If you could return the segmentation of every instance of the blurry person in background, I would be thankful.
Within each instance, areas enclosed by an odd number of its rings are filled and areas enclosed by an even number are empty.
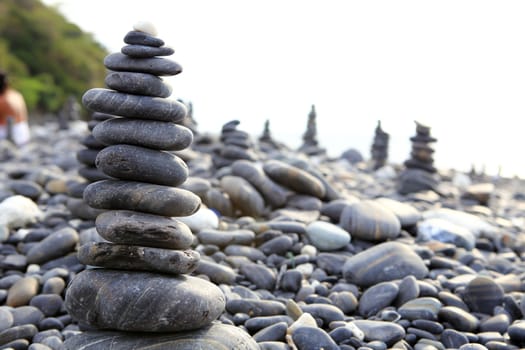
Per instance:
[[[22,145],[26,143],[30,140],[30,132],[28,122],[27,109],[24,97],[17,91],[10,87],[7,74],[0,70],[0,139],[8,139],[18,145]]]

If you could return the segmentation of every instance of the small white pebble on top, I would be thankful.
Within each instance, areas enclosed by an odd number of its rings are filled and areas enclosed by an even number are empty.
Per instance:
[[[146,21],[139,21],[133,25],[133,29],[136,31],[140,31],[148,34],[152,36],[157,36],[157,30],[154,25],[150,22]]]

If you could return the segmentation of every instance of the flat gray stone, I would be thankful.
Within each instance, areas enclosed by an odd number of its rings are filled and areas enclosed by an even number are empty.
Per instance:
[[[123,54],[119,52],[113,53],[105,57],[104,62],[104,66],[110,70],[117,71],[137,72],[153,74],[159,76],[170,76],[178,74],[182,72],[182,67],[177,63],[169,59],[156,57],[136,59]]]
[[[138,182],[111,180],[103,180],[91,184],[87,186],[84,192],[84,199],[86,203],[95,208],[102,209],[119,209],[136,211],[164,216],[188,216],[193,214],[199,209],[201,202],[199,197],[188,191],[178,188]]]
[[[180,102],[173,100],[156,97],[142,96],[118,92],[114,90],[99,88],[95,88],[87,91],[82,98],[83,105],[91,111],[105,113],[123,117],[163,121],[177,123],[181,123],[185,117],[187,112],[186,107]]]
[[[124,43],[132,45],[144,45],[154,47],[160,47],[165,44],[163,40],[149,34],[145,32],[133,30],[127,33],[124,38]]]
[[[235,208],[245,215],[256,217],[262,216],[264,210],[265,204],[264,200],[261,195],[249,182],[242,178],[237,176],[225,175],[227,176],[222,177],[220,181],[221,188],[228,194]]]
[[[149,58],[157,56],[169,56],[174,53],[174,49],[170,47],[164,46],[159,47],[155,47],[144,45],[127,45],[121,48],[121,53],[131,57],[138,58]]]
[[[173,218],[125,210],[114,210],[104,212],[97,217],[95,223],[98,233],[104,238],[114,243],[125,244],[132,244],[153,247],[173,249],[186,249],[190,247],[193,242],[194,237],[191,231],[187,225]]]
[[[121,144],[109,146],[99,152],[96,159],[96,166],[106,174],[112,177],[125,180],[144,182],[175,187],[184,182],[188,178],[189,170],[185,162],[177,156],[168,152],[130,145]]]
[[[195,270],[200,259],[200,254],[192,250],[176,250],[148,247],[143,247],[135,245],[125,245],[106,242],[90,242],[81,246],[78,251],[78,259],[82,264],[115,269],[146,271],[171,274],[188,274]]]
[[[38,243],[30,249],[26,255],[28,264],[41,264],[53,259],[63,256],[72,251],[79,240],[79,236],[75,229],[69,227],[65,227],[53,233]]]
[[[207,326],[223,312],[225,305],[225,300],[222,291],[215,285],[202,279],[185,275],[173,276],[144,272],[135,272],[104,269],[89,269],[77,274],[69,286],[66,293],[65,304],[70,315],[81,324],[88,325],[101,329],[110,329],[135,332],[177,332],[199,328]]]
[[[126,93],[165,98],[170,96],[172,92],[172,88],[159,77],[151,74],[136,72],[110,72],[106,75],[105,84],[111,89]]]
[[[274,181],[298,193],[308,194],[321,199],[325,196],[326,190],[322,182],[314,176],[306,171],[294,166],[278,160],[270,160],[263,164],[263,171]]]
[[[168,150],[172,151],[177,150],[182,150],[190,146],[193,140],[193,134],[189,128],[170,122],[138,119],[120,118],[113,118],[96,125],[92,132],[95,138],[108,145],[115,144],[126,144],[146,147],[153,149]]]

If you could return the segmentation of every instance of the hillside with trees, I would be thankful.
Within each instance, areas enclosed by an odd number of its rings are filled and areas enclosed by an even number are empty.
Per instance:
[[[70,22],[55,8],[44,5],[40,0],[1,0],[0,5],[0,69],[8,72],[13,86],[22,92],[26,100],[30,113],[55,113],[61,108],[68,97],[72,95],[80,101],[81,96],[86,90],[95,86],[103,86],[106,72],[102,62],[107,53],[103,46],[95,40],[91,34],[83,32],[78,26]]]

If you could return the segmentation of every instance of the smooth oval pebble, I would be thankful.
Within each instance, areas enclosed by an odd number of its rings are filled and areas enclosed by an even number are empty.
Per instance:
[[[29,250],[26,255],[28,264],[41,264],[51,260],[65,255],[74,250],[75,247],[79,240],[79,236],[76,230],[70,227],[66,227],[54,232],[38,243]]]
[[[152,74],[133,72],[109,72],[106,76],[105,81],[106,85],[111,89],[126,93],[164,98],[170,96],[172,92],[172,88],[160,78]]]
[[[236,327],[222,324],[214,324],[197,330],[180,332],[176,332],[172,334],[155,334],[151,333],[135,334],[124,334],[116,332],[86,332],[70,338],[64,342],[64,350],[76,350],[80,349],[91,350],[103,349],[122,350],[147,350],[151,349],[190,350],[200,349],[227,350],[259,350],[259,346],[247,333]]]
[[[320,221],[314,221],[306,226],[306,234],[311,244],[321,251],[331,251],[340,249],[346,246],[350,242],[351,238],[349,233],[340,227],[328,222]]]
[[[134,58],[151,58],[157,56],[169,56],[174,53],[174,49],[170,47],[165,46],[159,47],[155,47],[143,45],[127,45],[121,48],[121,53]]]
[[[13,307],[27,305],[33,296],[34,297],[38,292],[39,286],[39,282],[37,278],[31,276],[27,276],[22,278],[17,281],[9,288],[7,296],[6,305]]]
[[[123,118],[112,118],[100,123],[96,125],[92,132],[93,136],[98,140],[108,145],[115,144],[126,144],[146,147],[148,148],[162,150],[181,150],[190,146],[193,140],[193,134],[189,128],[171,122],[151,120]]]
[[[241,265],[240,270],[241,273],[258,288],[267,290],[271,291],[275,288],[276,280],[276,272],[262,264],[249,263]]]
[[[267,161],[263,164],[263,171],[274,181],[299,193],[308,194],[321,199],[325,196],[326,190],[322,182],[314,176],[306,171],[292,165],[274,159]]]
[[[279,322],[277,323],[262,329],[253,335],[253,338],[257,343],[265,341],[284,341],[288,327],[288,324],[285,322]]]
[[[490,315],[492,315],[495,307],[503,304],[504,296],[504,290],[490,278],[483,276],[478,276],[467,284],[467,285],[462,296],[465,302],[471,311],[483,313]]]
[[[294,343],[299,349],[304,350],[317,350],[321,349],[328,350],[339,350],[339,347],[327,333],[323,330],[319,328],[303,326],[296,328],[292,334],[292,339]]]
[[[83,105],[91,111],[110,114],[124,117],[153,120],[177,123],[181,123],[185,117],[187,112],[186,107],[180,102],[173,100],[156,97],[142,96],[118,92],[114,90],[99,88],[93,88],[84,93],[82,99]]]
[[[100,209],[119,209],[136,211],[165,216],[187,216],[195,213],[198,209],[201,202],[199,197],[192,193],[182,189],[159,185],[138,182],[111,180],[103,180],[91,184],[87,186],[84,192],[84,200],[91,206]]]
[[[0,308],[0,332],[1,332],[9,328],[13,325],[13,317],[11,312],[5,308]]]
[[[409,300],[398,308],[399,314],[404,318],[410,320],[421,320],[419,319],[435,321],[438,320],[438,316],[439,312],[443,305],[439,300],[433,297],[422,297]]]
[[[216,284],[222,284],[233,285],[239,276],[231,267],[213,262],[214,261],[201,260],[198,265],[194,273],[197,274],[201,274],[207,276],[210,280]]]
[[[114,244],[107,242],[92,242],[83,245],[80,247],[77,255],[80,262],[86,265],[91,265],[114,269],[134,270],[155,272],[171,274],[188,274],[195,270],[200,259],[200,254],[192,250],[177,250],[148,247],[143,247],[135,245]]]
[[[285,312],[285,305],[280,302],[276,301],[268,300],[246,299],[234,299],[226,301],[226,311],[232,314],[239,313],[245,313],[251,316],[251,317],[266,316],[283,315]]]
[[[246,180],[240,177],[227,175],[221,178],[220,183],[221,187],[229,196],[235,208],[237,208],[244,215],[255,217],[259,217],[262,216],[264,210],[265,204],[264,200],[259,192]]]
[[[148,73],[153,75],[162,76],[169,76],[176,75],[182,72],[182,67],[177,63],[169,59],[155,57],[149,58],[135,59],[119,52],[109,54],[109,55],[104,58],[104,66],[110,70],[117,71]]]
[[[135,272],[104,269],[84,270],[76,276],[69,286],[66,293],[65,304],[69,313],[73,318],[81,323],[102,329],[113,329],[136,332],[176,332],[200,328],[208,325],[220,315],[225,306],[224,296],[221,290],[213,284],[202,279],[186,275],[172,276],[143,272]]]
[[[30,302],[30,306],[33,306],[39,309],[46,317],[53,316],[57,315],[62,307],[63,301],[61,296],[56,294],[41,294],[33,297]]]
[[[407,203],[402,202],[389,198],[385,197],[375,198],[376,202],[382,205],[393,212],[399,220],[402,227],[409,227],[414,225],[420,220],[422,216],[420,212],[413,206]]]
[[[390,306],[397,296],[399,291],[398,285],[392,282],[382,282],[370,287],[364,291],[359,300],[359,313],[363,316],[367,318],[375,314],[382,309],[388,306]]]
[[[440,320],[448,322],[455,329],[459,331],[474,332],[478,328],[480,321],[476,317],[469,313],[457,307],[453,306],[443,306],[439,311],[438,315]]]
[[[220,247],[224,247],[230,244],[250,245],[254,241],[255,235],[253,231],[241,229],[239,230],[224,231],[212,229],[204,229],[197,232],[197,237],[201,244],[211,244],[216,245]]]
[[[187,225],[173,218],[125,210],[111,210],[103,213],[97,216],[95,223],[98,233],[104,238],[114,243],[142,245],[143,246],[184,250],[190,247],[193,242],[193,234]]]
[[[262,329],[270,326],[277,323],[284,322],[288,325],[291,325],[293,322],[292,318],[286,315],[279,315],[275,316],[264,316],[252,317],[247,320],[244,325],[250,333],[255,333]]]
[[[354,325],[364,333],[364,339],[367,341],[372,341],[376,340],[381,341],[390,346],[397,342],[405,337],[406,333],[404,328],[396,323],[380,321],[368,320],[356,320],[349,323]]]
[[[23,339],[30,340],[38,333],[38,329],[32,324],[26,324],[24,325],[16,326],[5,330],[0,333],[0,344],[4,345],[15,340],[19,339]]]
[[[394,213],[380,204],[372,200],[364,200],[348,206],[344,208],[341,214],[339,225],[354,237],[369,241],[383,241],[395,238],[399,235],[401,227],[399,220]]]
[[[342,321],[345,317],[341,310],[334,305],[317,303],[311,303],[313,304],[302,305],[301,308],[303,312],[308,313],[315,317],[320,319],[323,321],[323,325],[328,325],[334,321]]]
[[[124,180],[144,182],[175,187],[179,185],[185,181],[189,174],[189,170],[185,162],[180,158],[168,152],[130,145],[113,145],[105,148],[98,153],[96,160],[96,166],[109,176]]]
[[[140,30],[134,30],[130,31],[125,35],[124,40],[125,43],[133,45],[145,45],[155,47],[160,47],[165,44],[163,40],[159,38],[155,37],[155,35],[149,33],[142,30],[144,26],[140,25]]]

